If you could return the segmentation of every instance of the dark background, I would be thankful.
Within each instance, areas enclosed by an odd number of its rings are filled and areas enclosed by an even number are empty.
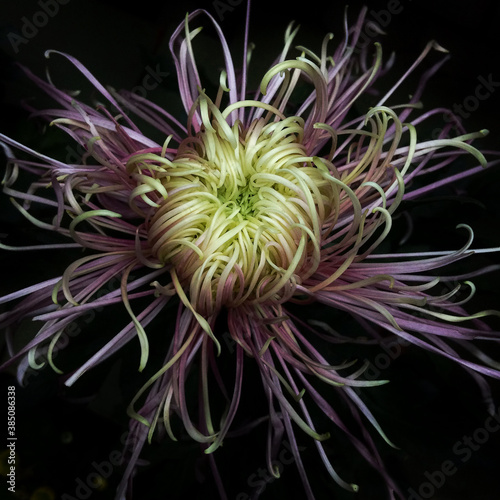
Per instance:
[[[128,90],[141,85],[150,67],[170,73],[146,97],[167,108],[181,113],[174,70],[168,50],[168,38],[187,12],[202,6],[218,19],[217,3],[208,1],[175,3],[144,1],[127,5],[123,2],[70,0],[30,39],[15,50],[7,37],[22,30],[23,24],[41,10],[39,2],[23,0],[0,6],[1,118],[0,131],[36,149],[64,157],[67,152],[60,136],[30,119],[18,102],[36,96],[37,102],[45,102],[12,62],[20,62],[42,77],[46,66],[45,49],[58,49],[76,56],[103,83]],[[455,365],[409,348],[383,374],[392,384],[366,392],[366,399],[385,430],[401,450],[393,450],[381,442],[378,449],[404,492],[429,480],[424,475],[438,470],[446,460],[452,459],[459,469],[428,497],[437,500],[473,499],[492,500],[500,495],[498,448],[500,432],[493,433],[465,464],[452,451],[454,445],[486,422],[487,415],[476,387]],[[121,450],[120,438],[127,429],[125,407],[148,376],[136,374],[137,353],[135,344],[82,379],[69,391],[48,368],[31,378],[27,388],[17,392],[19,449],[16,498],[38,500],[61,497],[65,493],[77,498],[77,478],[85,481],[94,470],[92,464],[109,460],[110,453]],[[495,1],[439,2],[400,0],[401,12],[393,16],[382,41],[385,54],[397,50],[393,81],[416,59],[428,40],[435,39],[452,53],[449,61],[431,81],[423,98],[424,106],[453,107],[474,93],[480,76],[500,83],[500,69],[498,63],[500,8]],[[465,237],[454,228],[461,221],[472,225],[476,233],[475,248],[500,246],[498,195],[499,168],[405,206],[414,221],[414,230],[403,250],[460,248]],[[252,66],[258,76],[281,48],[285,27],[292,19],[302,24],[297,42],[318,51],[325,33],[334,31],[334,43],[342,38],[344,3],[311,1],[305,2],[253,1],[250,39],[256,43]],[[188,441],[173,443],[167,440],[152,445],[144,455],[152,464],[141,468],[133,493],[139,499],[217,498],[215,487],[197,445]],[[338,435],[328,449],[342,477],[361,484],[361,492],[355,496],[331,486],[311,442],[297,430],[313,488],[319,499],[386,499],[381,480]],[[265,425],[246,436],[228,442],[216,454],[232,500],[240,491],[251,492],[246,479],[264,466]],[[2,294],[59,274],[76,254],[47,253],[13,254],[1,252]],[[104,313],[90,325],[81,325],[83,332],[56,360],[69,371],[76,360],[85,359],[99,342],[99,334],[117,331],[114,315]],[[499,149],[500,86],[463,123],[469,131],[488,128],[491,135],[477,143],[484,149]],[[28,244],[44,239],[15,212],[4,195],[0,201],[0,233],[9,235],[9,244]],[[235,0],[219,21],[231,46],[241,47],[246,3]],[[303,498],[294,465],[286,466],[281,480],[268,485],[262,498]],[[474,280],[479,289],[470,310],[498,308],[498,272]],[[259,374],[247,363],[247,393],[241,412],[264,414]],[[49,61],[52,76],[71,88],[78,88],[82,80],[71,66],[54,57]],[[104,483],[87,494],[82,488],[80,498],[111,499],[121,472],[117,467]],[[213,69],[221,54],[213,54],[209,34],[199,61],[208,78],[218,79]],[[387,8],[388,1],[368,2],[371,17]],[[157,321],[156,343],[161,346],[161,332],[171,327],[165,319]],[[479,257],[474,266],[499,263],[497,255]],[[329,322],[342,321],[346,328],[355,328],[348,319],[332,311]],[[362,2],[349,2],[350,20],[354,20]],[[392,249],[397,249],[403,226],[396,225]],[[2,388],[13,382],[11,371],[2,375]],[[378,351],[365,351],[354,355],[374,359]],[[499,384],[493,381],[497,407],[500,401]],[[409,94],[416,84],[416,74],[406,85]],[[441,55],[431,54],[426,68]],[[0,486],[0,499],[7,488]]]

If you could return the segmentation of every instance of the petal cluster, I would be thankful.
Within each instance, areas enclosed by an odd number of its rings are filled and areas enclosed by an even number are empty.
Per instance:
[[[68,242],[40,246],[36,249],[86,249],[60,276],[2,297],[0,302],[15,304],[0,316],[0,326],[7,331],[10,346],[19,323],[29,317],[40,325],[37,335],[6,363],[19,362],[18,379],[47,363],[59,372],[54,356],[69,326],[89,311],[118,304],[129,323],[67,377],[70,386],[89,369],[109,358],[137,336],[140,346],[139,371],[149,363],[150,322],[164,316],[167,303],[177,303],[174,333],[169,340],[164,362],[131,402],[130,460],[118,496],[122,497],[143,445],[160,423],[172,439],[178,439],[172,420],[177,415],[186,435],[199,442],[207,455],[215,451],[227,437],[237,417],[247,362],[257,365],[270,414],[263,419],[268,424],[267,462],[270,474],[277,476],[273,461],[285,436],[309,499],[313,496],[294,433],[297,427],[312,438],[329,475],[344,488],[355,492],[359,487],[338,476],[323,445],[330,432],[315,425],[312,407],[324,414],[329,424],[344,431],[360,454],[383,475],[393,496],[399,490],[385,470],[369,432],[356,433],[357,425],[372,427],[391,444],[357,390],[387,382],[362,378],[367,366],[354,360],[333,365],[315,341],[326,338],[330,344],[384,343],[398,338],[458,362],[475,378],[486,397],[489,393],[482,376],[500,378],[500,366],[469,342],[478,337],[498,343],[500,335],[480,319],[497,311],[481,311],[470,316],[455,298],[460,288],[441,294],[432,292],[443,278],[437,270],[472,255],[472,230],[464,225],[469,237],[463,248],[438,254],[390,255],[378,250],[391,232],[393,216],[403,202],[492,165],[470,142],[485,135],[486,130],[448,138],[446,126],[436,140],[421,139],[422,125],[439,111],[422,109],[421,97],[425,84],[443,61],[424,73],[409,103],[392,103],[392,96],[400,84],[414,73],[431,50],[444,51],[431,41],[407,72],[384,94],[375,85],[382,74],[390,75],[392,60],[384,64],[380,45],[355,51],[366,16],[364,9],[341,43],[332,49],[332,35],[325,36],[319,55],[304,47],[292,48],[298,30],[291,25],[285,34],[284,48],[263,76],[259,90],[247,89],[247,76],[251,68],[251,47],[245,42],[242,71],[237,70],[226,39],[216,21],[205,11],[192,12],[172,35],[170,46],[177,71],[180,94],[187,118],[184,123],[142,96],[105,88],[79,61],[66,54],[48,51],[47,56],[65,58],[91,82],[106,103],[92,106],[25,70],[28,76],[57,103],[57,107],[35,112],[68,134],[68,138],[87,152],[77,164],[48,157],[0,134],[0,140],[8,160],[2,188],[22,214],[40,228],[58,234]],[[200,28],[192,28],[203,17],[212,24],[220,41],[225,64],[215,96],[209,96],[200,77],[194,50]],[[365,328],[369,340],[352,338],[338,326],[300,320],[295,308],[315,302],[348,313]],[[228,351],[234,364],[234,380],[223,380],[216,361],[222,351]],[[429,183],[426,175],[444,170],[465,155],[472,165]],[[354,425],[344,422],[324,392],[325,386],[352,412]],[[160,141],[147,137],[130,117],[131,112],[157,130]],[[199,374],[199,397],[191,398],[186,384],[193,371]],[[375,96],[371,107],[358,114],[354,105],[367,92]],[[54,210],[51,220],[38,219],[31,207],[41,204]],[[20,171],[34,179],[26,191],[15,188]],[[226,323],[231,349],[215,325],[223,318]],[[135,299],[150,300],[144,309],[137,311]],[[463,273],[463,280],[491,269]],[[213,399],[226,402],[222,412],[214,406]],[[107,285],[118,278],[120,286],[110,290]]]

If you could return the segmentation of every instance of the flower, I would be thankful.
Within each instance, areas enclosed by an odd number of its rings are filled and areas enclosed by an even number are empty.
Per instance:
[[[360,454],[383,475],[393,496],[399,490],[388,474],[365,427],[372,427],[391,444],[357,390],[387,382],[362,378],[368,364],[349,361],[332,364],[316,345],[315,337],[327,338],[331,344],[376,342],[383,344],[398,338],[455,361],[469,371],[487,396],[483,375],[500,378],[500,366],[469,342],[477,337],[498,341],[500,336],[480,319],[497,311],[482,311],[469,316],[456,299],[459,287],[442,294],[431,292],[443,278],[434,271],[472,255],[472,229],[462,249],[434,254],[394,254],[377,251],[390,233],[393,215],[403,200],[415,198],[493,164],[469,143],[487,131],[447,138],[451,123],[434,140],[420,140],[419,127],[442,110],[419,111],[423,87],[441,63],[426,72],[409,103],[389,105],[394,92],[432,50],[445,51],[436,42],[431,42],[401,79],[360,116],[353,107],[359,97],[375,90],[377,79],[391,69],[391,60],[384,66],[381,47],[356,49],[366,15],[365,9],[336,50],[330,50],[331,35],[326,36],[319,55],[301,46],[297,58],[290,55],[297,30],[292,24],[285,34],[285,45],[252,97],[247,88],[252,49],[246,40],[243,69],[237,72],[227,43],[217,22],[205,11],[195,11],[175,30],[170,43],[187,120],[185,124],[142,96],[104,88],[82,64],[70,55],[49,51],[70,61],[107,101],[94,108],[25,70],[29,77],[60,105],[40,113],[88,151],[77,164],[48,157],[1,135],[8,162],[3,188],[20,212],[39,227],[71,239],[71,243],[40,245],[37,250],[80,248],[89,251],[70,265],[62,275],[3,297],[1,303],[17,301],[10,311],[0,315],[0,326],[7,329],[9,342],[19,322],[28,317],[43,324],[34,338],[12,356],[7,365],[20,360],[18,374],[21,381],[29,368],[40,368],[45,362],[61,374],[53,358],[69,325],[89,311],[121,303],[131,321],[66,379],[66,385],[72,385],[87,371],[116,353],[136,336],[140,344],[139,372],[147,366],[149,355],[148,325],[162,316],[167,305],[178,299],[178,312],[164,363],[131,401],[130,460],[117,496],[122,497],[143,445],[161,422],[170,438],[177,439],[172,417],[177,414],[188,436],[200,443],[211,460],[233,427],[243,389],[244,367],[250,362],[257,366],[269,407],[267,455],[269,474],[280,476],[274,461],[286,437],[308,499],[315,496],[300,455],[295,426],[311,437],[329,474],[341,487],[354,492],[358,487],[340,477],[333,467],[323,444],[330,434],[315,423],[311,408],[320,409],[331,425],[344,431]],[[194,40],[200,30],[191,26],[203,14],[212,22],[221,43],[225,64],[215,96],[204,88],[195,59]],[[351,338],[316,320],[305,325],[295,314],[295,307],[316,302],[351,314],[373,339]],[[465,154],[480,164],[426,183],[428,173],[440,172]],[[144,135],[129,116],[130,111],[153,126],[164,136],[161,144]],[[228,383],[220,374],[217,359],[226,350],[234,361],[234,379]],[[344,422],[325,393],[325,385],[352,412],[353,424]],[[29,208],[38,202],[55,210],[51,222],[34,217]],[[27,192],[14,188],[20,168],[36,177]],[[188,379],[194,370],[199,374],[199,400],[192,401],[186,388]],[[224,345],[216,322],[225,319],[231,342]],[[121,287],[110,292],[106,285],[118,277]],[[150,300],[146,307],[137,313],[138,299]],[[226,402],[222,413],[215,408],[214,399]],[[463,274],[465,280],[489,269]],[[222,497],[225,489],[214,466]],[[11,148],[29,155],[16,157]],[[198,410],[199,424],[191,417]],[[306,98],[296,96],[308,88]]]

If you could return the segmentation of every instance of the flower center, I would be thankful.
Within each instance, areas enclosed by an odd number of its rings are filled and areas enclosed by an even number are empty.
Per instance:
[[[173,161],[154,155],[137,155],[132,162],[136,170],[141,168],[144,193],[152,183],[143,177],[146,170],[162,185],[156,190],[163,195],[148,223],[148,238],[152,253],[162,264],[172,266],[194,309],[201,314],[211,314],[223,307],[236,307],[245,302],[286,301],[294,294],[296,286],[313,274],[318,267],[323,237],[329,233],[339,198],[339,189],[322,160],[307,156],[303,144],[303,120],[298,117],[291,117],[268,123],[263,118],[257,119],[245,130],[239,121],[231,128],[226,121],[215,120],[198,133],[185,139],[181,144]]]

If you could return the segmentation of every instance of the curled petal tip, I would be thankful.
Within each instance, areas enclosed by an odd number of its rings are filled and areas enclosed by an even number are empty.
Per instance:
[[[387,33],[383,30],[381,26],[374,22],[370,22],[366,24],[368,25],[366,26],[370,26],[375,33],[381,35],[386,35]]]
[[[432,48],[440,52],[445,53],[449,53],[449,50],[448,50],[442,46],[437,42],[434,40],[430,43],[432,43]]]

